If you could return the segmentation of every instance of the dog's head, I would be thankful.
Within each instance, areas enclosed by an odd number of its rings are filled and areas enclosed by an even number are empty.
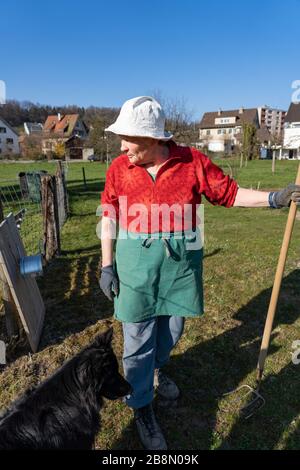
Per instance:
[[[111,345],[113,333],[113,329],[111,328],[104,333],[98,336],[90,346],[88,346],[84,352],[83,361],[81,361],[80,368],[82,380],[90,382],[90,386],[98,393],[106,398],[113,400],[127,395],[131,393],[132,389],[129,383],[120,375],[119,370],[118,362]]]

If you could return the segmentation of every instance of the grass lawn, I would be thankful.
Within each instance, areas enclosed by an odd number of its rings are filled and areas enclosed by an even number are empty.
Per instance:
[[[257,358],[288,211],[283,210],[214,207],[205,202],[205,252],[204,267],[205,315],[197,319],[188,319],[183,337],[173,352],[171,360],[166,369],[182,390],[182,396],[174,407],[166,407],[157,397],[154,403],[158,417],[171,449],[296,449],[300,447],[300,385],[299,376],[300,366],[293,365],[291,358],[293,340],[300,340],[300,230],[300,221],[296,220],[276,316],[274,329],[261,390],[267,404],[255,415],[247,421],[241,419],[231,397],[222,397],[225,393],[243,384],[254,384]],[[106,166],[98,163],[69,164],[68,180],[71,214],[62,231],[62,255],[50,263],[38,282],[46,305],[47,312],[39,352],[33,355],[20,348],[16,352],[10,351],[11,362],[0,371],[0,408],[5,407],[29,386],[40,382],[77,351],[110,325],[114,326],[114,347],[121,364],[122,348],[122,334],[120,322],[114,321],[112,305],[100,291],[97,284],[100,249],[95,231],[97,220],[95,213],[99,202],[99,192],[103,189]],[[101,449],[141,449],[135,429],[132,411],[121,402],[106,401],[102,414],[102,430],[97,439],[97,447]],[[265,189],[278,189],[295,180],[298,163],[291,161],[277,161],[276,174],[271,174],[271,161],[249,161],[247,168],[240,169],[236,162],[219,160],[215,162],[234,174],[241,186]],[[0,164],[0,179],[14,179],[24,164]],[[48,163],[28,164],[30,170],[34,168],[54,170],[54,166]],[[87,187],[82,184],[82,165],[86,169]]]

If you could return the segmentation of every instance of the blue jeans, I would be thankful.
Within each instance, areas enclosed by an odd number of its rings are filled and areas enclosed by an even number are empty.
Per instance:
[[[123,322],[124,347],[123,364],[125,378],[129,382],[133,389],[133,393],[125,397],[125,401],[131,408],[139,408],[152,402],[154,394],[154,389],[153,385],[154,377],[154,370],[162,367],[168,362],[171,351],[177,343],[183,333],[185,317],[176,316],[158,316],[149,320],[134,323],[128,322]]]

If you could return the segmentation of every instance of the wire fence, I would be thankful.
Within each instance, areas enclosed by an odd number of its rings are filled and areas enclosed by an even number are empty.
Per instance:
[[[0,199],[4,218],[10,213],[13,213],[15,217],[25,249],[27,254],[30,255],[42,252],[43,228],[41,201],[40,195],[35,191],[27,189],[33,187],[32,181],[30,179],[26,174],[14,180],[0,180]]]
[[[43,215],[41,189],[41,180],[42,176],[47,174],[46,170],[37,172],[20,172],[17,179],[6,180],[0,178],[0,208],[3,212],[3,217],[5,217],[10,213],[14,214],[27,255],[31,255],[39,253],[45,254],[44,226]],[[66,202],[67,196],[66,180],[68,175],[68,162],[63,162],[58,164],[57,174],[56,178],[57,182],[57,195],[58,211],[59,229],[61,229],[67,217],[68,209]]]

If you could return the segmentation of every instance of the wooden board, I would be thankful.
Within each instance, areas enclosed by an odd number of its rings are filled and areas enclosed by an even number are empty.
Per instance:
[[[29,341],[31,347],[34,352],[37,351],[43,325],[45,313],[45,307],[35,279],[30,276],[21,276],[19,266],[20,258],[26,256],[25,250],[17,228],[13,214],[10,214],[0,225],[0,262],[14,301],[16,305],[21,321]]]

